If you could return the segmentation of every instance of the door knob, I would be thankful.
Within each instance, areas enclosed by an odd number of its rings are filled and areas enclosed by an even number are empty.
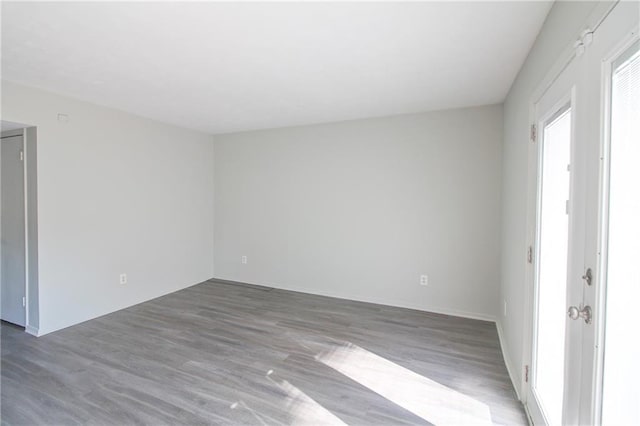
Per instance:
[[[568,315],[572,320],[576,320],[580,318],[584,319],[585,323],[590,324],[592,317],[592,312],[591,307],[587,305],[587,306],[582,307],[582,305],[579,307],[573,306],[569,307],[568,311]]]

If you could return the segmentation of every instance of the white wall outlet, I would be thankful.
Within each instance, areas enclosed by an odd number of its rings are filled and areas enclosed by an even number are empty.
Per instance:
[[[243,264],[247,264],[247,256],[242,256],[241,259],[241,263]]]
[[[507,314],[507,302],[505,299],[504,301],[503,314],[506,318]]]
[[[420,278],[420,285],[425,286],[429,285],[428,284],[428,276],[426,275],[421,275]]]
[[[127,274],[125,273],[121,274],[120,273],[119,279],[119,283],[122,285],[127,284]]]

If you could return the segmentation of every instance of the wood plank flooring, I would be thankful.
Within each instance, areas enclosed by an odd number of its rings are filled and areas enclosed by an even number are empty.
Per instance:
[[[343,424],[358,425],[455,424],[527,424],[521,405],[516,399],[501,354],[496,329],[493,323],[254,286],[211,281],[38,338],[32,337],[19,328],[2,322],[1,407],[1,424],[50,425],[91,424],[115,425],[214,424]]]

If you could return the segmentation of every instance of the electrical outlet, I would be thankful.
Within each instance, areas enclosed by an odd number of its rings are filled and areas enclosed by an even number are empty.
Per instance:
[[[420,285],[425,286],[429,285],[428,284],[428,276],[426,275],[421,275],[420,278]]]
[[[243,264],[247,264],[247,256],[242,256],[241,259],[241,263]]]
[[[503,314],[506,318],[507,314],[507,302],[505,299],[504,302]]]
[[[119,283],[122,285],[127,284],[127,274],[125,273],[121,274],[120,273],[119,279]]]

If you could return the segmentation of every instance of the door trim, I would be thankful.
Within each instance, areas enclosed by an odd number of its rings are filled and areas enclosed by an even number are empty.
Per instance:
[[[24,124],[24,128],[1,132],[0,137],[22,136],[22,140],[24,181],[23,185],[25,230],[24,228],[25,250],[25,305],[24,309],[25,321],[25,332],[35,336],[39,335],[39,306],[38,253],[37,208],[37,127]]]
[[[19,137],[22,139],[22,162],[23,186],[22,190],[24,215],[24,262],[24,295],[25,300],[24,305],[24,323],[25,331],[29,324],[29,259],[28,216],[27,185],[27,168],[26,137],[25,133],[26,129],[23,128],[1,132],[0,139]]]

